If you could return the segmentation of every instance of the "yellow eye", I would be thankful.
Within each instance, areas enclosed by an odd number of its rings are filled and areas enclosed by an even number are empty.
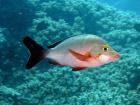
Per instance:
[[[107,44],[105,44],[102,46],[103,50],[104,51],[108,51],[109,47]]]
[[[104,46],[103,51],[108,51],[108,49],[109,48],[105,47]]]

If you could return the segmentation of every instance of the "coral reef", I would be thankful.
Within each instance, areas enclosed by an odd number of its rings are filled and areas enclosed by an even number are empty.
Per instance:
[[[3,27],[7,28],[10,32],[10,33],[16,37],[20,36],[20,34],[24,34],[28,28],[31,24],[32,20],[34,16],[34,8],[31,4],[31,3],[27,1],[29,0],[19,0],[21,1],[17,0],[13,1],[14,0],[1,0],[0,3],[0,16],[1,14],[0,18],[1,22],[0,21],[0,26]]]
[[[23,4],[22,6],[20,5],[17,6],[16,3],[11,0],[0,1],[3,3],[0,13],[1,15],[5,10],[8,14],[4,17],[0,17],[0,19],[4,22],[0,23],[0,33],[0,61],[1,65],[0,70],[0,104],[3,105],[140,105],[140,58],[139,52],[140,50],[140,40],[140,33],[135,30],[134,25],[140,22],[139,16],[135,14],[121,11],[107,5],[100,3],[95,0],[29,0],[25,2],[25,0],[20,1],[16,0],[18,4]],[[20,31],[23,33],[30,33],[32,37],[36,40],[41,44],[45,46],[54,42],[60,40],[64,39],[73,35],[77,35],[86,33],[91,34],[96,34],[102,37],[108,41],[121,55],[121,59],[120,60],[104,66],[95,68],[90,68],[86,70],[78,72],[72,72],[70,67],[61,67],[52,65],[48,65],[45,61],[35,67],[34,67],[32,71],[28,71],[24,69],[24,65],[26,62],[27,57],[27,53],[19,40],[21,38]],[[16,12],[22,10],[25,15],[19,16],[17,20],[12,18],[13,21],[8,20],[8,17],[12,14],[9,9],[17,7],[15,10]],[[12,37],[11,32],[19,33]],[[13,5],[7,7],[7,2]],[[32,8],[33,10],[35,7],[35,11],[28,11]],[[14,27],[14,32],[10,29]],[[16,16],[15,14],[12,16]],[[18,20],[25,20],[21,21]]]

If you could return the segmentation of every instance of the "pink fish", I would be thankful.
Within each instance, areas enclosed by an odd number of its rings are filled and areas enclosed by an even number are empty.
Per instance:
[[[27,69],[30,69],[40,61],[45,58],[48,59],[49,63],[54,64],[62,65],[64,66],[68,66],[72,67],[74,71],[81,70],[85,69],[83,68],[95,67],[103,65],[117,60],[120,58],[120,55],[108,45],[106,41],[99,37],[95,35],[86,34],[84,35],[74,36],[62,41],[57,42],[52,45],[48,46],[48,49],[46,50],[41,46],[31,39],[30,37],[26,36],[23,40],[23,42],[25,45],[29,50],[31,54],[28,62],[26,66]]]

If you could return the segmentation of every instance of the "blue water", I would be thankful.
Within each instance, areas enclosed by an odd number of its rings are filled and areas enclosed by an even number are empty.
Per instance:
[[[140,105],[140,42],[140,6],[139,8],[140,1],[136,0],[98,0],[100,1],[92,0],[0,0],[0,105]],[[55,42],[76,35],[83,35],[85,34],[94,34],[106,40],[116,51],[120,53],[121,57],[119,60],[96,68],[88,68],[84,70],[76,72],[73,72],[71,68],[67,66],[49,65],[45,59],[30,70],[24,69],[29,56],[29,54],[22,42],[23,37],[28,35],[34,39],[45,48]]]
[[[138,0],[99,0],[100,2],[105,3],[116,8],[124,11],[128,11],[133,12],[139,15],[140,15],[140,7],[139,9],[140,1]]]

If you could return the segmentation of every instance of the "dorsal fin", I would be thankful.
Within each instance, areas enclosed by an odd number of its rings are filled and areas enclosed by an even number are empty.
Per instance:
[[[53,48],[62,42],[67,39],[75,36],[76,35],[67,37],[55,42],[55,43],[52,44],[47,46],[47,48]]]
[[[47,46],[47,48],[53,48],[62,42],[64,40],[59,40],[61,41],[58,41],[52,44]]]

